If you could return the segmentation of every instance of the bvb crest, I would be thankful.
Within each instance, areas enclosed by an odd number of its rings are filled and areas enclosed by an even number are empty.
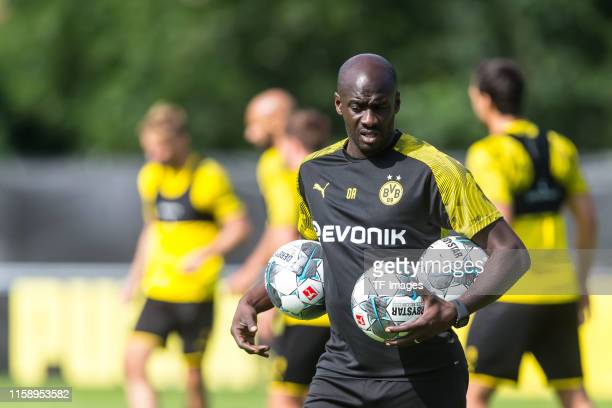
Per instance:
[[[389,206],[397,204],[400,200],[403,195],[403,188],[399,181],[401,180],[401,176],[394,177],[389,175],[386,182],[382,185],[379,191],[379,198],[382,203]]]

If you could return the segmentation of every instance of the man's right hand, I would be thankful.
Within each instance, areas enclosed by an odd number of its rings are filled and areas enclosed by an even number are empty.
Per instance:
[[[255,336],[257,332],[257,313],[254,307],[247,302],[243,298],[238,305],[233,319],[230,331],[237,345],[248,353],[251,354],[256,354],[268,358],[270,346],[266,345],[255,345]]]

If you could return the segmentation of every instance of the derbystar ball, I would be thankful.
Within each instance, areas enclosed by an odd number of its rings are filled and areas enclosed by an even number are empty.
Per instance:
[[[325,314],[324,281],[322,250],[319,242],[307,240],[296,240],[280,247],[269,260],[265,272],[265,285],[268,295],[274,306],[286,314],[294,318],[306,320],[313,319]]]

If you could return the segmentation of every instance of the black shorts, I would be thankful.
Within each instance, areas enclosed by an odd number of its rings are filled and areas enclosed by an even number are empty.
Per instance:
[[[360,407],[393,408],[462,408],[466,406],[466,396],[468,385],[468,373],[464,360],[456,365],[445,369],[417,376],[413,376],[402,381],[378,379],[362,379],[339,377],[315,376],[312,382],[304,408],[332,408],[341,407],[345,408]]]
[[[494,386],[505,380],[517,381],[521,359],[525,352],[531,352],[539,363],[547,377],[551,386],[559,388],[571,388],[581,383],[582,375],[578,334],[578,303],[550,304],[537,305],[496,302],[477,312],[468,334],[466,355],[473,378],[487,385]]]
[[[271,386],[272,390],[278,390],[284,393],[301,397],[305,396],[316,370],[317,363],[321,355],[325,350],[325,346],[330,336],[330,328],[326,327],[294,325],[296,326],[285,326],[283,333],[275,341],[275,352],[273,376]]]
[[[142,332],[155,335],[163,346],[170,332],[176,332],[181,336],[184,354],[195,354],[196,360],[204,351],[207,339],[212,327],[213,319],[213,302],[191,303],[183,303],[165,302],[147,298],[135,328],[136,333]]]

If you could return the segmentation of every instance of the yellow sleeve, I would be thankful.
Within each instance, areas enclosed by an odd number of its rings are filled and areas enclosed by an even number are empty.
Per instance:
[[[499,161],[488,151],[478,143],[469,147],[466,158],[466,166],[470,171],[478,184],[488,199],[499,204],[512,205],[512,195],[510,189],[509,183],[502,170]]]
[[[243,214],[245,210],[243,204],[235,194],[230,180],[222,166],[212,159],[205,159],[198,167],[195,174],[191,192],[191,201],[195,208],[204,211],[210,211],[213,215],[215,219],[221,223],[226,220]]]
[[[477,184],[470,172],[458,162],[445,154],[439,152],[432,154],[428,164],[431,168],[439,195],[439,199],[435,199],[431,207],[439,209],[433,219],[439,219],[441,228],[450,229],[471,238],[482,229],[501,217],[500,213],[484,194]]]
[[[297,219],[297,205],[295,187],[295,178],[290,175],[280,175],[277,179],[267,185],[263,194],[267,212],[267,221],[269,226],[274,227],[288,227],[295,228]]]
[[[265,202],[267,217],[267,225],[273,227],[288,227],[295,228],[297,217],[297,205],[295,189],[296,183],[296,173],[285,168],[280,157],[275,151],[265,152],[260,161],[257,168],[257,177],[260,190]]]
[[[138,190],[142,206],[142,214],[144,222],[150,221],[156,218],[156,210],[155,203],[159,187],[160,177],[161,179],[162,169],[159,164],[151,162],[144,165],[138,173],[137,182]]]
[[[300,235],[305,239],[314,240],[318,240],[318,237],[313,225],[312,219],[309,208],[303,196],[303,191],[301,183],[301,179],[298,171],[296,194],[298,205],[298,220],[297,224]]]
[[[449,194],[449,199],[446,205],[449,216],[452,229],[470,238],[487,226],[503,216],[485,195],[480,188],[469,171],[464,169],[465,172],[461,178],[457,180],[458,188]]]
[[[584,178],[580,167],[578,151],[575,145],[567,138],[551,131],[550,135],[552,143],[553,155],[551,162],[551,170],[554,176],[558,177],[565,187],[569,197],[583,193],[589,190],[588,186]]]

